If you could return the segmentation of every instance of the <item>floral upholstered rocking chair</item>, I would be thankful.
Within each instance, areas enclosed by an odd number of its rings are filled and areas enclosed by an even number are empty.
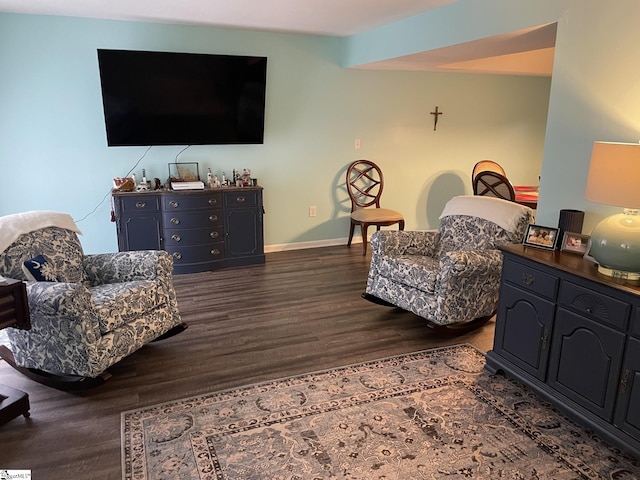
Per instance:
[[[0,347],[0,356],[17,369],[34,380],[57,388],[74,389],[97,385],[110,376],[107,371],[109,367],[149,342],[181,332],[187,327],[181,320],[172,281],[173,258],[165,251],[138,251],[85,255],[77,235],[79,231],[70,215],[45,211],[33,211],[0,217],[0,275],[26,281],[31,328],[27,330],[7,328],[10,350],[5,346]]]
[[[516,203],[492,197],[470,196],[457,196],[448,201],[440,217],[440,225],[438,231],[376,231],[371,240],[372,256],[364,298],[379,304],[400,307],[426,319],[431,326],[443,331],[461,333],[486,323],[496,311],[503,256],[497,247],[509,243],[521,243],[528,225],[533,221],[533,210]]]

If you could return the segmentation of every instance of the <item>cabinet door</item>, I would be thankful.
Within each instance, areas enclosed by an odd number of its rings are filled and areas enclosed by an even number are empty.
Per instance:
[[[494,343],[494,351],[528,373],[544,381],[546,375],[549,352],[548,346],[553,324],[554,312],[554,304],[541,298],[507,284],[503,284],[501,291],[496,323],[496,327]]]
[[[624,363],[622,369],[622,376],[620,382],[618,401],[615,412],[614,418],[614,422],[617,427],[626,432],[640,442],[640,340],[632,338],[628,340]]]
[[[132,194],[114,196],[115,209],[117,225],[118,245],[120,251],[145,250],[162,250],[162,229],[160,209],[160,196],[153,193]]]
[[[244,209],[232,208],[225,211],[225,237],[226,235],[225,248],[226,258],[261,255],[264,253],[263,240],[262,212],[261,208]]]
[[[147,250],[158,250],[162,249],[162,226],[161,217],[158,213],[148,215],[140,215],[124,217],[119,220],[119,227],[118,242],[120,251]]]
[[[611,421],[622,359],[625,337],[623,333],[563,308],[559,307],[556,313],[556,320],[552,337],[549,376],[550,386],[607,421]]]

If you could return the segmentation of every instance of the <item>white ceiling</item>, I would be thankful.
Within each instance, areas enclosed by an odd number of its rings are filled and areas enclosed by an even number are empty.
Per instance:
[[[240,28],[281,32],[337,36],[347,36],[359,33],[451,3],[458,0],[179,0],[0,0],[0,12],[72,16],[81,17]],[[522,31],[408,56],[368,65],[362,68],[522,74],[531,75],[551,75],[555,37],[555,24],[544,28]]]

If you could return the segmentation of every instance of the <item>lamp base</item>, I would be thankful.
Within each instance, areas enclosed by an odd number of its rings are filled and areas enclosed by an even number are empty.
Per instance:
[[[636,281],[640,280],[640,272],[630,272],[619,270],[609,268],[598,265],[598,272],[604,275],[619,279],[626,280]]]
[[[612,215],[602,220],[596,225],[591,234],[589,254],[598,263],[600,273],[614,277],[630,279],[634,276],[640,275],[640,211],[636,209],[625,209],[623,213]]]

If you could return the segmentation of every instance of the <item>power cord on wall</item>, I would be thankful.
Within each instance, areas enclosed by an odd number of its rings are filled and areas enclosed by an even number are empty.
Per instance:
[[[109,189],[100,202],[96,205],[94,209],[92,210],[79,220],[74,220],[76,224],[86,220],[90,216],[96,212],[100,206],[104,203],[107,198],[111,196],[112,189]],[[124,177],[128,177],[138,166],[148,153],[151,150],[152,146],[149,146],[144,153],[127,173]],[[114,208],[112,203],[111,208],[111,221],[115,223],[115,213]],[[183,149],[178,155],[185,150]],[[177,155],[176,158],[177,161]]]
[[[112,191],[113,190],[109,189],[100,202],[96,205],[94,209],[92,210],[79,220],[73,220],[77,223],[81,222],[85,220],[90,216],[96,212],[100,206],[104,203],[107,198],[111,196]],[[138,160],[130,170],[126,173],[125,177],[127,177],[134,171],[149,152],[153,146],[149,146]],[[176,165],[178,162],[178,158],[184,151],[188,149],[192,145],[188,145],[185,147],[176,154],[174,162]],[[115,211],[112,199],[111,208],[111,222],[115,222]]]

